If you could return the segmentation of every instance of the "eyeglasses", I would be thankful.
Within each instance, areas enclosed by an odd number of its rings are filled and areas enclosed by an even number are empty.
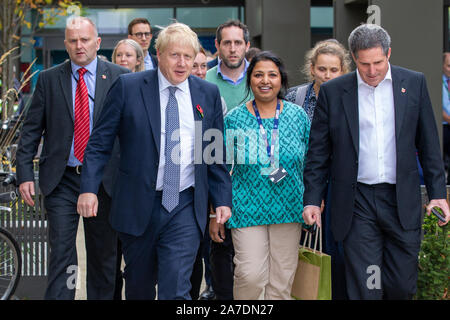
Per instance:
[[[136,38],[141,38],[145,35],[146,38],[149,38],[151,34],[151,32],[138,32],[131,35],[138,37]]]

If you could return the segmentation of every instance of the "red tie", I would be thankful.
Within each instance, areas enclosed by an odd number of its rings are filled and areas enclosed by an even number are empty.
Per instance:
[[[78,71],[79,75],[79,79],[76,90],[75,97],[75,112],[74,135],[74,154],[77,159],[82,163],[83,163],[84,152],[89,138],[90,123],[89,114],[89,100],[87,87],[83,77],[87,70],[84,68],[80,68]]]

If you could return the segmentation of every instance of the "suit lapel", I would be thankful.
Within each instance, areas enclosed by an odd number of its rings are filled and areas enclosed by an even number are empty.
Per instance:
[[[74,120],[73,109],[72,84],[72,80],[71,65],[70,61],[67,61],[62,67],[61,71],[60,78],[61,89],[63,93],[68,111],[72,119],[73,122]]]
[[[348,123],[353,144],[357,155],[359,154],[359,123],[358,100],[358,93],[356,73],[354,71],[354,75],[348,85],[344,88],[344,92],[342,97],[344,110]],[[331,108],[334,106],[330,106]]]
[[[159,157],[160,151],[161,127],[161,109],[160,104],[159,83],[157,73],[157,69],[149,71],[145,71],[148,75],[144,79],[144,81],[141,86],[141,92],[144,102],[145,107],[150,125],[153,135],[155,145],[156,145]]]
[[[190,92],[194,117],[194,121],[202,121],[205,115],[204,96],[204,94],[202,93],[197,81],[196,81],[191,77],[188,78],[189,84]],[[203,118],[201,115],[199,109],[203,111]]]
[[[100,59],[97,59],[96,81],[95,88],[94,106],[93,123],[95,124],[98,117],[103,107],[103,102],[109,86],[111,80],[110,78],[111,76],[105,62]]]
[[[391,66],[392,81],[393,89],[394,106],[395,114],[395,128],[396,142],[398,142],[406,109],[407,99],[407,89],[404,85],[404,79],[400,75],[397,69]]]

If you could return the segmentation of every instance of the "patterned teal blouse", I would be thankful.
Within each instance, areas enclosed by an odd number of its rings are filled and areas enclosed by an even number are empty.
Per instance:
[[[267,173],[272,171],[270,167],[270,161],[267,154],[266,143],[259,131],[259,127],[256,117],[250,113],[244,104],[230,111],[225,118],[225,137],[227,152],[227,163],[230,169],[234,162],[232,177],[233,203],[232,216],[227,223],[228,228],[240,228],[252,226],[276,224],[297,222],[302,223],[303,199],[304,186],[303,181],[303,173],[309,137],[310,123],[308,116],[302,107],[287,101],[283,100],[284,105],[279,118],[279,139],[275,146],[275,162],[281,164],[286,170],[288,174],[285,178],[276,184],[270,181]],[[274,118],[262,119],[270,145]]]

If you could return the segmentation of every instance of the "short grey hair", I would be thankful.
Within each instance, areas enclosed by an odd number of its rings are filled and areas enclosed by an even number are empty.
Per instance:
[[[387,57],[391,43],[391,39],[389,35],[386,30],[379,26],[375,24],[362,24],[353,30],[348,38],[348,42],[349,48],[352,54],[357,58],[357,52],[360,50],[364,50],[379,47],[381,47]]]

